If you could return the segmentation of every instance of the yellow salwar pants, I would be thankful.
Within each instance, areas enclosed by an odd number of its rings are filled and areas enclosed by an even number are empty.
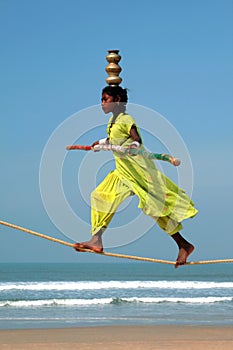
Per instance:
[[[107,228],[115,213],[120,204],[128,197],[135,194],[129,186],[117,175],[116,171],[112,171],[114,172],[110,172],[100,185],[92,192],[91,197],[91,217],[92,225],[91,234],[94,235],[102,229],[106,229]],[[152,215],[149,215],[157,222],[161,229],[168,233],[169,235],[173,235],[182,229],[182,224],[174,220],[167,216],[156,217]]]

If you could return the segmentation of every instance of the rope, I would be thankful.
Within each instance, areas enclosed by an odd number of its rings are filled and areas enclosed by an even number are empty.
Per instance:
[[[24,228],[7,222],[1,221],[0,220],[0,224],[15,229],[26,232],[33,235],[43,238],[48,240],[53,241],[57,243],[72,247],[74,247],[74,244],[57,239],[50,236],[45,235],[31,230],[29,229]]]
[[[174,265],[176,264],[176,262],[165,260],[150,258],[135,256],[120,254],[105,252],[96,252],[90,249],[78,248],[82,251],[97,254],[112,257],[114,257],[128,259],[142,261],[167,264]],[[0,224],[5,226],[25,232],[39,237],[45,239],[61,244],[74,248],[75,244],[64,241],[50,236],[39,233],[35,231],[12,224],[4,221],[0,221]],[[232,263],[233,259],[221,259],[223,260],[217,259],[219,260],[212,260],[200,261],[188,262],[184,265],[210,264],[221,263]]]

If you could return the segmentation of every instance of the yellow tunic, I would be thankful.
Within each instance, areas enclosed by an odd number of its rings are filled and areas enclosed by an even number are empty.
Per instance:
[[[128,196],[135,194],[139,199],[138,207],[142,209],[145,214],[151,216],[159,225],[164,231],[171,235],[182,229],[181,221],[196,215],[198,211],[194,208],[194,204],[186,194],[184,190],[180,188],[166,176],[157,169],[153,160],[137,155],[135,156],[123,155],[114,151],[114,156],[116,163],[116,169],[108,174],[101,184],[91,193],[92,217],[92,234],[96,233],[101,229],[107,227],[118,207]],[[113,116],[109,120],[107,131],[110,143],[116,145],[120,145],[127,148],[133,141],[130,135],[130,129],[136,123],[133,117],[124,113],[120,113],[113,124],[111,123]],[[139,135],[141,134],[137,127]],[[141,148],[145,147],[142,144]]]

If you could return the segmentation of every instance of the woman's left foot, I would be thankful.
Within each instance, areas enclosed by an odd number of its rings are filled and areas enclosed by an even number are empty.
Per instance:
[[[90,241],[79,243],[74,244],[74,249],[77,251],[81,252],[85,252],[86,251],[81,249],[87,249],[92,250],[98,253],[104,252],[103,251],[103,247],[102,240],[101,236],[97,234],[98,235],[94,235]]]

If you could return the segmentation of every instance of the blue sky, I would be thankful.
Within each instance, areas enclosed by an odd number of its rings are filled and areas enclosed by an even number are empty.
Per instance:
[[[176,0],[161,0],[138,2],[125,0],[116,2],[103,1],[45,0],[38,1],[30,0],[0,0],[0,23],[1,59],[0,71],[1,101],[0,105],[1,121],[1,220],[5,221],[62,239],[69,240],[52,220],[46,211],[41,197],[39,180],[42,155],[49,139],[71,116],[78,115],[77,136],[81,130],[89,130],[82,138],[84,144],[104,137],[104,126],[109,118],[100,114],[100,127],[91,128],[92,118],[90,112],[87,117],[82,111],[88,109],[98,110],[101,89],[105,86],[107,49],[120,49],[123,86],[129,88],[129,102],[158,112],[172,125],[184,142],[191,157],[193,172],[193,188],[192,197],[199,211],[198,217],[184,223],[184,236],[193,242],[196,247],[192,260],[233,258],[233,218],[232,214],[233,176],[232,156],[233,142],[233,0]],[[112,259],[87,254],[77,254],[69,248],[0,226],[0,262],[29,262],[33,261],[64,262],[100,262]],[[178,251],[173,241],[155,225],[145,235],[131,243],[110,250],[116,252],[175,260]],[[67,188],[67,198],[88,224],[89,205],[79,202],[75,179],[84,155],[72,153],[67,156],[64,177]],[[81,227],[77,227],[74,236],[79,240],[82,233],[89,239],[89,232],[80,232]],[[138,214],[137,204],[133,201],[130,208],[130,215]],[[85,174],[81,174],[84,194],[87,198],[90,188],[85,189]],[[165,173],[177,177],[171,167],[164,166]],[[144,144],[153,147],[149,135],[145,133]],[[99,181],[107,169],[107,164],[97,176]],[[115,222],[127,219],[119,214]],[[154,142],[155,151],[159,152],[159,143]],[[156,129],[157,125],[151,125],[153,134]],[[144,115],[140,115],[139,120],[143,122]]]

